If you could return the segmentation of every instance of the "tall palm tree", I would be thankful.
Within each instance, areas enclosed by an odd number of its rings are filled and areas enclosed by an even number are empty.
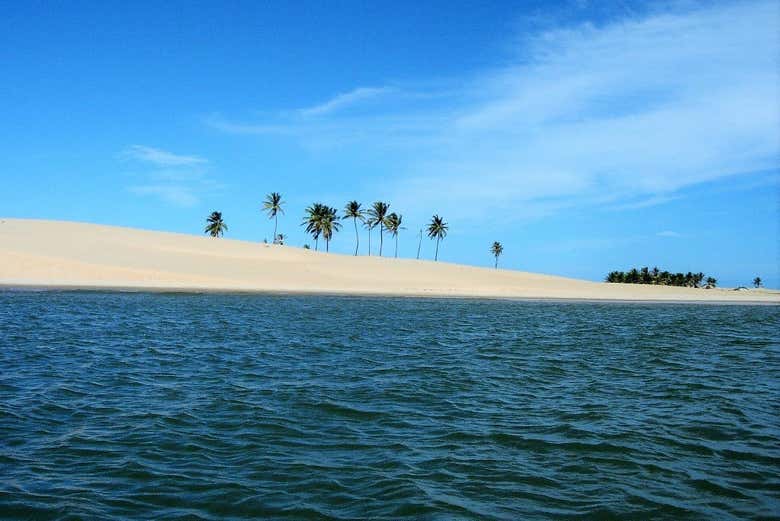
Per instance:
[[[402,215],[397,214],[393,212],[386,217],[385,222],[388,231],[395,239],[395,252],[394,257],[397,258],[398,254],[398,234],[401,229],[405,229],[401,226],[402,224]]]
[[[448,230],[448,225],[444,222],[442,216],[434,215],[428,226],[428,237],[436,239],[436,245],[435,260],[438,260],[439,241],[446,237]]]
[[[334,233],[340,229],[341,225],[337,213],[337,209],[332,207],[324,206],[322,214],[320,217],[320,226],[323,237],[326,242],[326,252],[329,251],[329,243],[332,238]]]
[[[357,221],[365,222],[364,213],[361,208],[361,204],[354,200],[347,203],[344,209],[344,219],[352,218],[354,225],[356,238],[355,257],[358,253],[359,243],[359,235],[357,225]]]
[[[379,201],[373,203],[371,209],[369,209],[368,213],[373,221],[380,227],[380,246],[379,255],[382,256],[383,238],[384,226],[387,226],[385,221],[390,205],[387,203]]]
[[[319,237],[322,233],[322,216],[325,212],[326,206],[320,203],[314,203],[305,209],[305,216],[301,225],[306,227],[306,232],[312,235],[315,241],[315,251],[318,250],[318,241]]]
[[[372,217],[369,215],[364,218],[364,226],[368,231],[368,256],[371,256],[371,233],[373,229],[377,224]]]
[[[269,219],[273,218],[275,222],[273,238],[277,238],[278,213],[284,214],[284,211],[282,207],[283,203],[281,195],[277,192],[273,192],[268,194],[263,204],[263,209],[268,215]]]
[[[205,228],[204,233],[208,234],[212,237],[218,237],[224,234],[223,233],[229,229],[223,220],[221,212],[213,211],[207,219],[207,224]]]
[[[495,262],[494,266],[497,270],[497,266],[498,258],[503,252],[503,246],[500,242],[496,241],[492,244],[491,248],[491,252],[495,258]]]

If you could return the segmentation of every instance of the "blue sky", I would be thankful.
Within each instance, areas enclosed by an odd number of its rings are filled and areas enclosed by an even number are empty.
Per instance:
[[[778,73],[780,10],[776,2],[576,2],[234,2],[228,3],[0,2],[0,153],[3,158],[0,216],[85,221],[199,234],[209,211],[221,210],[230,227],[228,237],[257,241],[271,236],[273,224],[259,212],[264,194],[279,190],[288,202],[279,226],[293,246],[310,242],[299,225],[304,207],[317,200],[340,208],[349,200],[387,200],[404,218],[399,254],[414,257],[417,231],[435,212],[445,217],[451,230],[441,249],[442,260],[490,266],[489,245],[496,239],[505,244],[503,267],[599,280],[607,271],[649,264],[674,271],[702,270],[728,285],[746,284],[758,274],[771,286],[780,287],[780,118]],[[331,251],[350,252],[354,238],[348,225],[335,239]],[[426,239],[422,256],[431,258],[434,246]]]

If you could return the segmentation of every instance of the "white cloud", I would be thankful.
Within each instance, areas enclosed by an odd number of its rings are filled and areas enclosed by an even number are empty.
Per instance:
[[[171,152],[156,148],[140,145],[132,145],[126,149],[123,155],[125,157],[141,161],[151,163],[158,166],[185,166],[202,164],[207,163],[206,159],[196,156],[191,156],[175,154]]]
[[[389,87],[359,87],[349,92],[340,94],[321,104],[311,107],[299,110],[300,114],[307,117],[316,116],[321,116],[333,113],[363,101],[379,97],[395,90]]]
[[[655,235],[661,237],[678,238],[683,236],[679,233],[674,231],[668,230],[663,231],[659,232]]]
[[[221,189],[221,185],[210,179],[208,175],[208,160],[197,156],[183,156],[152,147],[133,145],[123,152],[122,157],[135,159],[150,164],[144,171],[131,174],[138,182],[125,188],[134,195],[155,197],[165,203],[181,207],[191,207],[199,204],[201,194]]]
[[[372,94],[356,90],[300,112],[321,116],[317,118],[290,118],[257,125],[222,122],[222,130],[239,133],[284,134],[321,153],[331,148],[338,154],[351,145],[364,154],[373,150],[399,174],[376,182],[398,205],[419,206],[466,217],[485,205],[516,217],[531,207],[533,216],[578,205],[606,205],[613,210],[632,210],[678,199],[680,190],[709,181],[776,168],[780,157],[780,109],[778,105],[778,8],[773,1],[729,3],[709,8],[654,15],[598,27],[587,25],[541,33],[529,41],[517,63],[442,87],[447,103],[374,106],[372,114],[346,117],[337,110]]]

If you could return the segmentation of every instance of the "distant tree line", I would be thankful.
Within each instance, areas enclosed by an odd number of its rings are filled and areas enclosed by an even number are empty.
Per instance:
[[[676,273],[672,273],[668,271],[662,271],[655,267],[652,270],[647,267],[643,267],[639,269],[634,268],[627,272],[619,271],[612,271],[606,277],[606,282],[613,283],[648,284],[658,285],[688,287],[699,288],[703,283],[705,288],[714,288],[717,284],[717,280],[710,276],[705,279],[705,275],[700,272],[696,273],[688,272],[684,274],[680,272]]]

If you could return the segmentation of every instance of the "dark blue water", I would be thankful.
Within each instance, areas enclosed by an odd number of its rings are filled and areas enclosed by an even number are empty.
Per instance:
[[[760,519],[780,516],[780,308],[765,306],[662,305],[304,297],[0,292],[0,517],[7,519],[509,519]]]

